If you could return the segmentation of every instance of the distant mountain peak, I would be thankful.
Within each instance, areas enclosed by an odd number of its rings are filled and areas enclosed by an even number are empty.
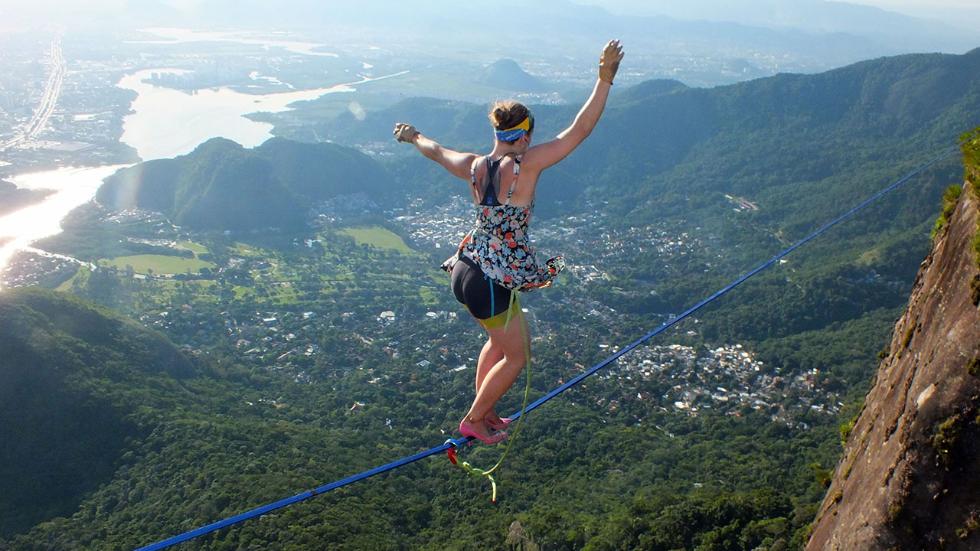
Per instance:
[[[547,86],[539,79],[526,72],[515,60],[503,58],[489,65],[484,71],[479,82],[486,85],[507,90],[526,92],[536,92],[546,90]]]
[[[626,92],[631,97],[651,97],[665,95],[690,88],[686,84],[674,79],[655,79],[642,82],[630,87]]]

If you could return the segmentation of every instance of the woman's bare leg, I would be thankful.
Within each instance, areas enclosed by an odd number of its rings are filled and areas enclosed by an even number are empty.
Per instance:
[[[487,430],[484,420],[493,410],[495,405],[513,384],[526,364],[526,343],[529,338],[527,325],[522,313],[518,311],[513,316],[507,326],[488,330],[490,339],[494,346],[498,345],[503,355],[489,370],[483,379],[473,403],[464,421],[475,426],[478,431]]]
[[[475,395],[478,394],[487,374],[494,365],[504,358],[502,347],[495,346],[493,340],[489,337],[482,350],[478,361],[475,385]],[[499,424],[503,422],[493,409],[484,417],[488,423]]]
[[[478,393],[487,374],[493,366],[503,358],[503,350],[498,346],[494,346],[493,340],[489,337],[482,349],[478,360],[475,385],[475,391]]]

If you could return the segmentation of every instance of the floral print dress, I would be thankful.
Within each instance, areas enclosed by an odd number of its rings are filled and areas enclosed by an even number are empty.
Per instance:
[[[475,226],[463,239],[456,253],[444,262],[442,267],[450,272],[460,256],[465,255],[480,267],[486,277],[506,288],[513,290],[526,291],[551,285],[554,278],[565,266],[562,256],[551,257],[541,266],[537,261],[527,233],[533,209],[533,202],[526,206],[514,206],[509,204],[519,175],[520,160],[515,158],[514,169],[515,179],[509,190],[505,204],[499,204],[496,199],[496,190],[492,182],[495,169],[491,170],[491,160],[487,156],[488,170],[488,182],[484,189],[483,198],[477,206]],[[471,182],[474,187],[474,196],[478,197],[474,163],[471,169]]]

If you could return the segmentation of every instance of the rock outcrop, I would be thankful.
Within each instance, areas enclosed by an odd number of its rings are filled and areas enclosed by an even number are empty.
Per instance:
[[[980,319],[974,281],[980,278],[974,240],[978,238],[978,195],[973,188],[980,183],[972,176],[965,186],[945,228],[937,234],[932,253],[922,262],[907,308],[895,327],[890,347],[846,443],[844,453],[815,522],[806,550],[887,550],[980,549],[980,341]],[[975,174],[968,163],[968,175]]]

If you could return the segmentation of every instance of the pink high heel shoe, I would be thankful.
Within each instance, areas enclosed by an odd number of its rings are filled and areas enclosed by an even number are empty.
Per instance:
[[[487,437],[482,436],[475,431],[472,424],[465,421],[465,420],[460,422],[459,427],[459,432],[465,437],[471,437],[479,440],[483,443],[489,445],[497,444],[507,438],[507,432],[499,432]]]

